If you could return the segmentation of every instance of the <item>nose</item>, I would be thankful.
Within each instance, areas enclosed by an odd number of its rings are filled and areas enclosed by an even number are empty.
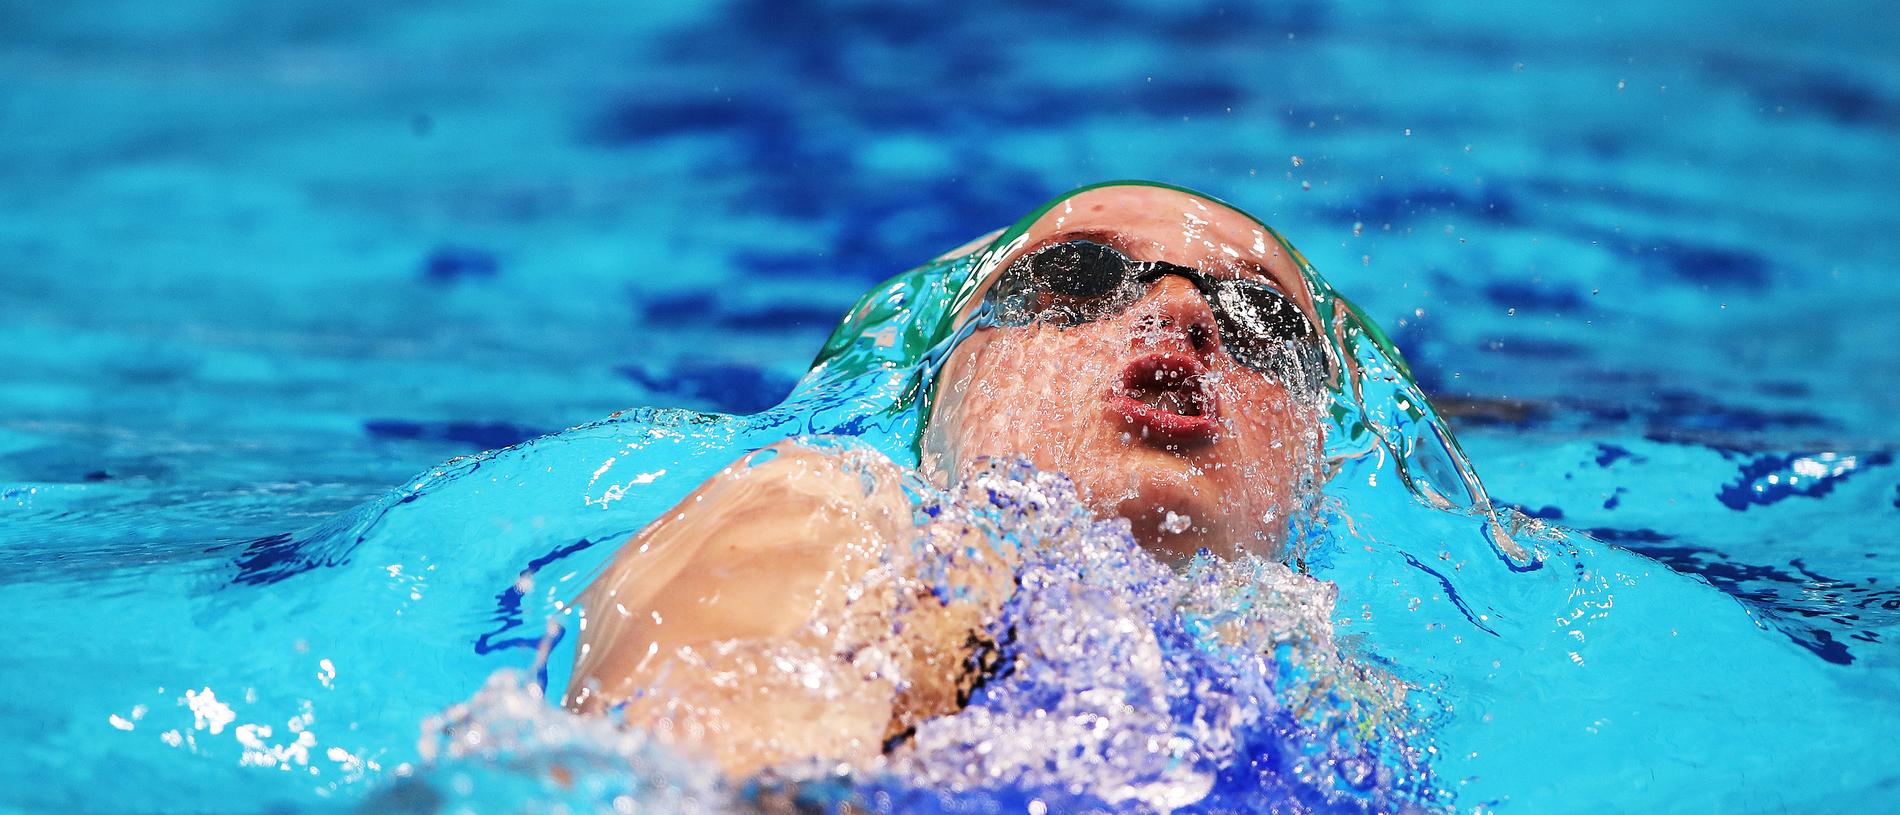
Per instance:
[[[1211,308],[1201,292],[1192,282],[1180,276],[1168,275],[1155,282],[1134,309],[1141,334],[1154,336],[1164,341],[1180,339],[1197,354],[1203,356],[1211,355],[1218,349],[1218,331]]]

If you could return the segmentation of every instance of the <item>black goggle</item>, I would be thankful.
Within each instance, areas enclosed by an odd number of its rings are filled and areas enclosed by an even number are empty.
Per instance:
[[[1213,313],[1224,348],[1238,364],[1278,377],[1284,384],[1316,389],[1325,377],[1324,355],[1315,326],[1282,291],[1256,280],[1212,279],[1195,269],[1160,261],[1134,261],[1112,247],[1086,240],[1072,240],[1043,247],[1016,260],[985,294],[989,323],[1002,326],[1024,326],[1040,321],[1064,328],[1119,315],[1140,299],[1152,283],[1169,274],[1191,281],[1202,294]]]

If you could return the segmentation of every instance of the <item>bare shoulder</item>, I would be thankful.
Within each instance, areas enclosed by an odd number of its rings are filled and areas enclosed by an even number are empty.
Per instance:
[[[668,720],[687,743],[708,751],[727,770],[741,776],[777,761],[820,755],[860,761],[878,754],[891,719],[896,689],[889,681],[850,683],[864,692],[829,695],[773,682],[768,674],[734,684],[719,677],[753,675],[738,663],[732,672],[709,669],[707,661],[797,654],[819,673],[856,670],[835,655],[847,604],[874,606],[881,599],[857,590],[894,545],[911,535],[910,503],[904,488],[905,470],[880,453],[859,445],[788,441],[739,458],[625,543],[611,564],[583,593],[580,644],[565,704],[583,712],[618,706],[626,722],[645,726]]]
[[[631,539],[583,596],[580,645],[565,704],[582,711],[619,710],[624,721],[644,726],[660,723],[740,777],[775,762],[817,756],[852,762],[868,761],[926,719],[958,710],[975,680],[972,657],[1013,586],[1011,558],[961,558],[982,545],[981,532],[964,524],[913,523],[910,472],[865,445],[819,441],[786,441],[739,458]]]
[[[836,601],[839,586],[858,580],[892,543],[909,536],[911,509],[903,486],[905,472],[898,464],[869,447],[787,440],[739,458],[631,538],[580,599],[587,618],[575,678],[577,684],[592,679],[609,688],[615,679],[639,674],[635,668],[651,651],[732,639],[790,636]]]
[[[909,525],[909,503],[904,490],[905,471],[881,452],[864,445],[823,446],[808,440],[785,440],[743,457],[714,477],[688,500],[743,506],[747,520],[787,522],[766,527],[783,530],[782,534],[768,534],[744,543],[767,547],[788,542],[785,537],[797,537],[798,520],[828,524],[862,522],[893,529],[892,524]]]

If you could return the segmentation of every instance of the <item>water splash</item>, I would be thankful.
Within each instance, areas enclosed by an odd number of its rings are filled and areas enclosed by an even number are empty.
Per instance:
[[[1092,519],[1068,479],[1018,463],[987,461],[929,511],[936,517],[983,528],[997,546],[1020,548],[1015,591],[988,633],[998,650],[993,672],[962,712],[925,723],[891,762],[898,777],[923,786],[959,790],[1005,783],[1028,789],[1092,795],[1122,811],[1390,811],[1436,800],[1419,735],[1408,728],[1401,684],[1347,657],[1332,638],[1333,587],[1252,555],[1228,562],[1204,553],[1182,574],[1168,568],[1134,542],[1126,521]]]
[[[645,732],[623,728],[608,718],[572,715],[548,703],[532,677],[514,670],[496,672],[474,696],[425,721],[418,748],[423,764],[367,801],[366,809],[378,812],[500,811],[699,812],[744,811],[712,766],[660,746]]]
[[[961,711],[916,723],[882,759],[854,768],[823,759],[774,767],[768,789],[808,805],[911,811],[933,794],[959,800],[1061,802],[1064,811],[1095,806],[1118,812],[1382,812],[1435,808],[1448,799],[1431,780],[1429,740],[1412,719],[1404,684],[1354,658],[1333,639],[1333,586],[1249,555],[1230,562],[1205,554],[1179,573],[1136,544],[1126,521],[1093,519],[1068,478],[1018,462],[984,460],[953,489],[939,492],[917,482],[919,535],[888,555],[909,574],[876,573],[866,581],[904,580],[918,595],[983,609],[977,676]],[[576,717],[551,706],[522,675],[504,671],[470,700],[427,722],[422,752],[428,769],[388,794],[416,796],[425,787],[448,799],[566,804],[600,810],[735,806],[739,799],[705,763],[689,760],[637,727],[616,726],[610,717]],[[724,659],[688,661],[708,684],[735,670],[744,677],[791,677],[811,687],[781,691],[843,697],[865,691],[861,674],[836,668],[831,652],[789,653],[776,643],[735,641],[710,649]],[[884,618],[884,649],[906,636],[901,614]],[[1008,581],[971,580],[999,567],[1008,570]],[[838,631],[839,639],[866,640],[865,631]]]

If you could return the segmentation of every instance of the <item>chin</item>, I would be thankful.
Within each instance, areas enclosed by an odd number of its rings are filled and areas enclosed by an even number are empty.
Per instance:
[[[1163,470],[1143,467],[1138,481],[1122,491],[1113,505],[1100,509],[1129,520],[1137,541],[1167,561],[1188,557],[1204,547],[1224,556],[1235,554],[1234,542],[1229,540],[1220,501],[1221,493],[1204,475],[1196,474],[1181,463]],[[1168,521],[1170,512],[1176,516],[1172,524]]]

